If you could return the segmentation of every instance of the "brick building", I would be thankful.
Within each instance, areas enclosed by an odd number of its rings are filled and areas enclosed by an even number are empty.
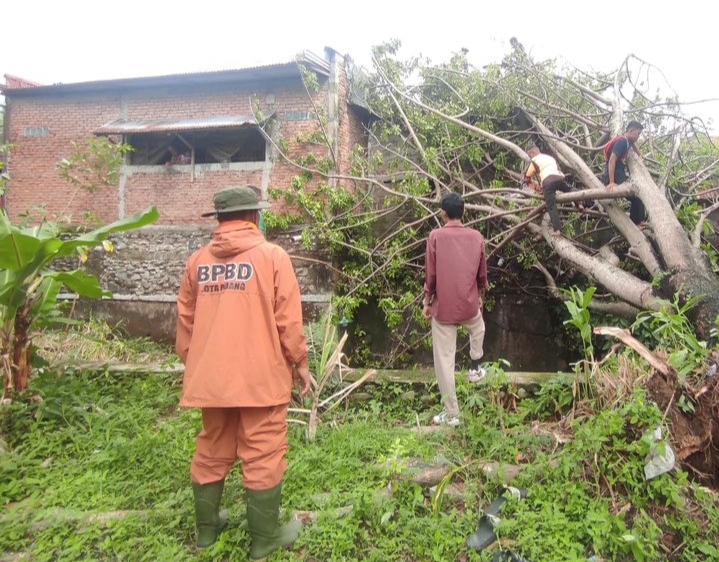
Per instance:
[[[162,215],[156,225],[117,237],[114,255],[96,251],[90,264],[116,296],[95,309],[130,322],[126,328],[135,333],[167,337],[174,329],[174,300],[182,265],[190,252],[206,241],[214,220],[200,218],[200,213],[211,208],[212,195],[228,185],[254,184],[264,190],[287,187],[299,170],[285,159],[277,146],[281,146],[291,161],[309,151],[330,154],[329,148],[300,142],[297,136],[318,130],[318,112],[326,117],[326,128],[339,176],[349,171],[349,156],[354,147],[367,145],[366,125],[368,113],[357,100],[348,76],[352,61],[327,48],[324,59],[307,52],[294,61],[258,67],[224,71],[43,86],[8,74],[2,90],[6,100],[5,137],[12,146],[6,169],[10,177],[4,203],[12,220],[33,207],[42,206],[49,217],[60,214],[78,222],[88,211],[107,223],[155,204]],[[127,155],[117,183],[89,193],[62,180],[55,165],[75,152],[74,144],[94,135],[105,135],[128,142],[136,149]],[[332,290],[329,272],[306,254],[291,235],[269,235],[291,252],[307,303],[326,303]],[[301,77],[299,63],[317,78],[318,90],[307,89]]]

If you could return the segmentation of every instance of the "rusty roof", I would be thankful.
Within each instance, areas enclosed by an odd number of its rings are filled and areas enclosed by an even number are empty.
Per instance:
[[[234,128],[246,125],[254,125],[258,124],[255,118],[251,116],[221,116],[152,120],[134,120],[118,119],[110,122],[95,130],[94,133],[99,135],[112,134],[128,134],[151,133],[226,128]]]
[[[308,51],[303,51],[294,60],[274,64],[227,70],[187,73],[158,76],[94,81],[65,84],[61,83],[50,85],[33,85],[28,81],[20,88],[14,80],[0,86],[0,90],[7,96],[33,96],[126,90],[132,90],[156,87],[209,85],[228,83],[258,82],[300,77],[299,64],[305,65],[311,70],[323,76],[329,76],[330,67],[328,61]]]

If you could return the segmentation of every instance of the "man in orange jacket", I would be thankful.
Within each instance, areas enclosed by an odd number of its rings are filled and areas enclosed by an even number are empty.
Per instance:
[[[220,191],[214,195],[214,210],[202,216],[217,216],[219,224],[213,231],[211,242],[191,255],[185,267],[177,300],[178,312],[176,350],[185,367],[180,406],[201,408],[203,428],[197,437],[191,472],[195,503],[198,547],[203,548],[214,543],[226,520],[226,513],[219,510],[225,477],[239,457],[242,462],[242,481],[247,493],[247,520],[251,537],[250,560],[262,559],[277,549],[293,544],[302,526],[297,520],[283,526],[278,525],[282,479],[286,464],[287,438],[287,412],[293,380],[301,385],[302,397],[309,391],[313,379],[308,366],[299,288],[289,256],[283,249],[266,241],[257,226],[259,210],[268,207],[250,187],[232,187]]]

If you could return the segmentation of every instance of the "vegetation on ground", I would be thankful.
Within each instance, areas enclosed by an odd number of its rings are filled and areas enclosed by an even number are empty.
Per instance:
[[[303,426],[291,424],[284,506],[310,520],[294,549],[276,554],[271,560],[342,561],[489,561],[494,548],[477,554],[464,545],[487,505],[503,491],[503,471],[489,473],[483,468],[488,461],[522,469],[511,485],[528,489],[527,498],[507,501],[496,529],[501,547],[510,548],[532,562],[579,561],[595,554],[606,560],[718,560],[719,502],[716,492],[694,483],[681,467],[646,482],[644,465],[652,445],[648,433],[664,423],[664,414],[635,380],[651,375],[642,359],[631,351],[616,351],[587,384],[548,383],[535,395],[520,400],[517,392],[503,386],[498,364],[491,367],[500,374],[490,386],[472,387],[458,374],[463,427],[417,434],[416,425],[426,426],[438,407],[436,387],[417,386],[411,393],[406,386],[375,382],[362,388],[365,400],[349,400],[322,417],[314,441],[308,441]],[[200,424],[199,411],[177,408],[181,380],[178,374],[83,371],[61,374],[48,364],[30,381],[29,400],[18,399],[0,408],[0,549],[8,560],[21,560],[18,553],[26,553],[35,561],[126,560],[246,560],[249,537],[244,526],[244,504],[238,466],[228,478],[223,503],[230,511],[230,523],[215,546],[204,552],[194,550],[194,515],[188,468]],[[433,491],[403,478],[404,469],[415,459],[448,465],[448,476]],[[127,347],[148,354],[147,342],[126,340],[120,355],[128,356]]]
[[[121,324],[113,327],[95,317],[90,317],[65,330],[45,330],[38,334],[34,342],[39,357],[50,357],[55,365],[70,365],[94,362],[120,362],[150,365],[163,365],[177,362],[177,357],[173,355],[170,344],[159,344],[148,337],[135,337],[129,338],[123,332]],[[69,310],[66,315],[72,315]]]

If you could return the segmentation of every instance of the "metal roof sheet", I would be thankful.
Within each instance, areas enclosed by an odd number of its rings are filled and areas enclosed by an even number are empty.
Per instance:
[[[146,77],[93,81],[76,83],[45,85],[29,85],[25,87],[13,87],[14,83],[0,85],[0,89],[5,95],[26,96],[49,94],[64,94],[97,91],[109,91],[156,87],[195,85],[273,80],[301,76],[297,64],[307,65],[311,70],[327,77],[330,69],[328,61],[308,51],[300,53],[294,60],[268,65],[248,67],[230,70],[211,71]]]
[[[258,124],[254,117],[238,115],[220,116],[151,120],[134,120],[118,119],[110,122],[95,130],[94,134],[131,134],[182,131],[240,127],[244,125],[254,125]]]

